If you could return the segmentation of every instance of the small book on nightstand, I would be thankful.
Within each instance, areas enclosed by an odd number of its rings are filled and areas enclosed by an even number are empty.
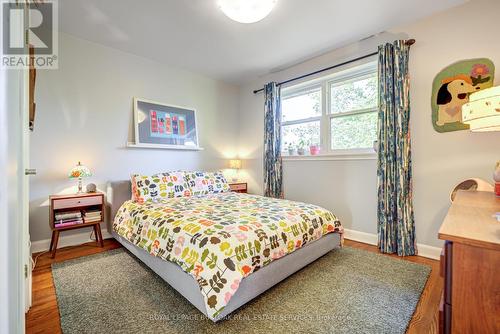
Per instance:
[[[102,216],[101,210],[87,210],[89,211],[84,211],[84,218],[85,222],[95,222],[103,220],[101,214]]]

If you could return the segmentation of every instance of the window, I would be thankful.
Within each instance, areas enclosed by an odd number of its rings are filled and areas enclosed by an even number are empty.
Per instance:
[[[320,129],[322,114],[322,91],[321,86],[318,87],[309,87],[304,90],[295,91],[294,93],[288,94],[282,100],[282,141],[286,149],[290,146],[296,148],[305,148],[311,145],[320,145]]]
[[[320,145],[322,153],[362,153],[373,152],[373,144],[377,136],[378,82],[376,62],[372,62],[348,70],[321,78],[314,81],[283,89],[282,106],[282,136],[283,150],[288,153],[289,147],[292,155],[296,154],[295,149],[303,147],[307,153],[310,145]]]

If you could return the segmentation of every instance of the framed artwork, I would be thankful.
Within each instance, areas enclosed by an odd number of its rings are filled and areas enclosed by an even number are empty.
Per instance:
[[[135,137],[135,145],[130,146],[175,149],[186,149],[199,150],[198,134],[195,109],[191,108],[165,104],[134,97],[134,115]]]
[[[434,129],[438,132],[445,132],[470,129],[468,125],[462,123],[462,105],[469,101],[469,95],[482,89],[493,87],[495,66],[490,59],[484,58],[479,58],[459,61],[448,66],[438,73],[434,79],[432,89],[432,98],[431,102],[432,110],[432,122]]]

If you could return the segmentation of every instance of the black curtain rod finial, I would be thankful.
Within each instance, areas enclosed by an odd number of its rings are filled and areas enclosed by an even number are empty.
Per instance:
[[[409,46],[413,45],[414,43],[415,45],[416,40],[414,39],[408,39],[405,44]]]
[[[326,71],[357,61],[366,58],[373,56],[378,54],[378,51],[369,54],[352,59],[329,67],[325,68],[309,73],[300,76],[281,82],[277,83],[277,85],[281,85],[284,84],[317,74]],[[416,41],[415,39],[409,39],[407,40],[406,40],[405,44],[409,46],[413,45]],[[253,93],[256,94],[265,90],[262,87],[261,89],[253,90]]]

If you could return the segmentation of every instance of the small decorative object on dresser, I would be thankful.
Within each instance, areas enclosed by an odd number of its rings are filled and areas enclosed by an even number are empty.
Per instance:
[[[231,183],[229,184],[231,191],[241,193],[247,193],[248,191],[247,187],[247,183]]]
[[[454,200],[458,191],[487,191],[491,192],[493,191],[493,187],[491,184],[484,180],[479,178],[471,178],[463,181],[456,185],[450,195],[450,202],[452,203]]]
[[[495,193],[497,197],[500,197],[500,162],[499,160],[496,164],[496,165],[493,177],[495,182]]]
[[[70,179],[78,179],[78,189],[77,193],[83,193],[82,188],[82,178],[84,177],[88,177],[92,176],[90,169],[83,165],[82,165],[80,161],[79,161],[77,165],[70,171],[69,176]]]
[[[103,240],[101,232],[100,224],[104,219],[105,202],[103,193],[88,193],[90,194],[51,195],[49,198],[49,224],[52,231],[51,241],[49,250],[52,254],[53,259],[55,256],[60,232],[73,229],[88,227],[93,227],[95,235],[96,241],[103,248]]]

